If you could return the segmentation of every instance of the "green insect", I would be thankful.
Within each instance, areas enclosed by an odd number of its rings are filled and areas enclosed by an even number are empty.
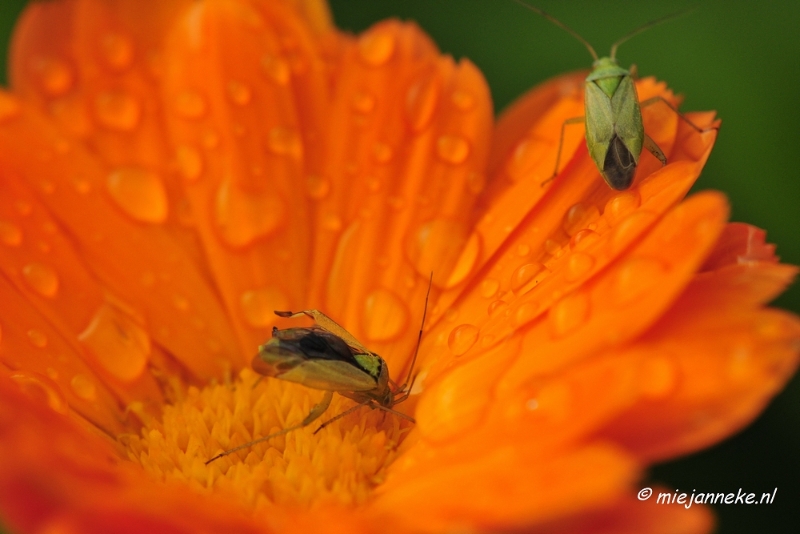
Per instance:
[[[641,113],[641,108],[661,101],[672,109],[679,117],[700,133],[718,128],[700,128],[678,112],[676,108],[662,97],[657,96],[640,103],[633,79],[636,75],[635,65],[627,70],[619,66],[616,56],[617,48],[627,40],[651,27],[686,13],[681,11],[650,22],[634,30],[613,44],[608,57],[599,57],[591,45],[576,32],[548,13],[521,0],[513,1],[540,15],[568,32],[584,44],[594,59],[592,70],[585,80],[585,116],[568,119],[562,126],[553,178],[557,175],[566,124],[585,123],[586,140],[588,151],[605,181],[613,190],[627,190],[632,184],[642,148],[646,149],[666,166],[667,158],[655,142],[644,131]]]
[[[206,461],[206,465],[222,457],[304,427],[316,420],[328,409],[334,392],[356,401],[356,405],[325,422],[316,430],[315,434],[326,426],[363,406],[391,413],[414,423],[414,419],[391,408],[408,398],[414,382],[412,375],[422,336],[431,286],[429,283],[417,345],[406,380],[402,385],[397,385],[390,377],[386,362],[377,354],[367,349],[350,333],[322,312],[316,309],[297,312],[275,311],[276,315],[287,318],[307,316],[315,320],[315,326],[283,329],[273,328],[272,338],[260,347],[252,362],[253,369],[261,375],[298,383],[311,388],[325,391],[323,398],[300,423],[223,452]]]

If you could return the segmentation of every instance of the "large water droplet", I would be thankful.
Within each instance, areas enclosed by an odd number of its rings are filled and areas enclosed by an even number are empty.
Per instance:
[[[510,283],[510,287],[513,292],[517,294],[521,294],[527,292],[538,283],[537,276],[544,271],[544,266],[539,263],[528,263],[517,268],[512,275]]]
[[[568,282],[577,281],[590,272],[594,264],[594,258],[586,253],[580,252],[573,252],[567,260],[565,277]]]
[[[279,85],[285,85],[288,83],[291,74],[289,64],[283,58],[267,54],[262,58],[261,63],[262,67],[269,78]]]
[[[17,384],[23,392],[33,398],[47,403],[49,407],[58,413],[65,414],[68,412],[68,404],[58,385],[49,378],[34,372],[22,371],[17,371],[10,376],[11,380]]]
[[[239,81],[232,80],[228,84],[227,89],[230,100],[235,104],[241,106],[247,105],[252,100],[252,92],[250,87]]]
[[[409,312],[403,301],[397,295],[386,289],[380,288],[371,292],[366,298],[362,318],[362,322],[365,338],[371,341],[384,341],[392,339],[403,333],[407,326],[409,318]]]
[[[30,263],[23,267],[22,271],[25,281],[34,291],[43,296],[49,298],[55,297],[59,288],[59,279],[54,269],[48,265],[40,263]]]
[[[83,400],[92,401],[96,400],[96,385],[91,380],[91,379],[81,374],[79,374],[74,376],[70,383],[73,390],[76,395]]]
[[[132,64],[134,49],[132,41],[124,35],[117,33],[108,33],[101,39],[100,48],[102,56],[108,67],[114,70],[123,70]]]
[[[247,323],[251,326],[257,328],[263,328],[273,323],[276,319],[275,310],[283,310],[288,309],[289,305],[288,299],[283,291],[275,287],[264,287],[243,292],[240,298],[240,304],[243,315]]]
[[[478,340],[479,330],[476,326],[469,324],[463,324],[453,329],[448,338],[448,347],[451,353],[455,356],[460,356],[468,352],[475,344]]]
[[[39,81],[41,87],[45,94],[51,97],[59,96],[64,94],[71,89],[74,79],[70,66],[65,62],[54,58],[40,57],[33,60],[31,65],[31,69]]]
[[[541,308],[537,302],[531,301],[522,303],[517,309],[512,317],[512,326],[518,328],[528,323],[538,316]]]
[[[565,232],[570,236],[585,228],[599,217],[599,211],[596,206],[591,205],[587,206],[578,202],[570,208],[565,214],[562,226]]]
[[[6,221],[0,221],[0,240],[4,245],[16,247],[22,243],[22,232],[18,226]]]
[[[224,180],[217,191],[214,206],[214,221],[221,238],[231,246],[239,248],[250,244],[256,240],[270,234],[278,228],[284,217],[285,209],[284,202],[271,191],[256,193],[245,192],[232,184],[230,180]]]
[[[175,101],[175,110],[178,115],[185,119],[197,119],[201,118],[205,115],[207,108],[205,99],[198,93],[190,91],[186,91],[179,94]]]
[[[444,219],[435,219],[420,226],[417,231],[409,235],[406,241],[406,253],[409,260],[420,275],[427,277],[433,272],[434,276],[433,283],[438,287],[446,288],[454,286],[464,280],[472,271],[477,262],[481,247],[479,235],[473,233],[468,235],[465,226],[455,221]]]
[[[437,155],[444,161],[451,164],[459,164],[464,162],[470,154],[470,146],[468,141],[462,137],[451,135],[442,135],[437,141]]]
[[[430,123],[437,108],[441,86],[441,81],[439,76],[435,73],[428,74],[411,86],[406,95],[406,118],[412,132],[420,132],[426,128]]]
[[[122,312],[107,304],[103,304],[94,314],[88,326],[78,337],[90,356],[106,371],[116,378],[124,382],[134,381],[145,371],[151,352],[151,341],[147,332]],[[72,384],[77,394],[83,398],[88,398],[77,391],[81,389],[85,393],[88,389],[77,375],[73,380]],[[76,387],[75,380],[82,384]]]
[[[113,91],[115,92],[104,92],[99,94],[94,101],[94,113],[97,120],[101,125],[109,130],[126,132],[133,130],[139,123],[141,116],[141,106],[138,100],[128,93]]]
[[[324,177],[319,175],[309,175],[306,179],[306,191],[309,197],[315,200],[320,200],[326,197],[330,190],[330,181]]]
[[[395,36],[391,32],[381,28],[377,28],[369,31],[360,37],[358,43],[359,56],[366,65],[374,67],[380,66],[389,61],[395,51],[396,41]]]
[[[494,297],[497,293],[500,287],[499,281],[491,278],[487,278],[482,281],[480,286],[481,296],[485,298],[490,298]]]
[[[153,172],[139,168],[125,167],[116,170],[109,174],[106,184],[107,190],[117,205],[129,216],[138,221],[150,223],[161,223],[166,220],[168,213],[168,200],[166,191],[160,176]]]
[[[588,295],[582,291],[577,291],[564,298],[553,306],[550,310],[549,317],[553,337],[558,338],[562,337],[574,331],[582,325],[588,320],[590,313],[590,303]]]
[[[645,257],[634,257],[626,260],[617,268],[613,278],[614,302],[618,305],[624,305],[643,297],[651,289],[663,279],[668,267],[658,259]]]
[[[623,218],[640,206],[641,202],[641,198],[638,192],[634,190],[629,190],[617,194],[608,201],[604,208],[603,214],[607,219],[610,226],[614,226]]]
[[[302,143],[300,138],[294,130],[283,127],[273,127],[268,133],[267,146],[270,151],[277,155],[286,155],[296,158],[300,158],[302,154]]]

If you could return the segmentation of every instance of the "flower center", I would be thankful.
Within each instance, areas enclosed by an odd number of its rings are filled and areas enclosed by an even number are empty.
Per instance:
[[[234,492],[251,508],[272,504],[311,506],[318,503],[357,504],[365,501],[373,489],[383,481],[385,471],[395,458],[398,445],[412,424],[393,415],[364,407],[332,423],[314,434],[321,424],[354,405],[352,401],[335,394],[327,411],[310,425],[236,452],[205,465],[206,461],[221,452],[300,423],[324,393],[280,380],[267,378],[257,383],[259,375],[246,368],[233,383],[190,388],[179,402],[164,406],[161,420],[148,421],[140,435],[125,439],[129,457],[158,479],[165,481],[179,479],[204,492]]]

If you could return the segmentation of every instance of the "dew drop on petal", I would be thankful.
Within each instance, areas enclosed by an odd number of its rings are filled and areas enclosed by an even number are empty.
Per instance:
[[[529,301],[520,305],[513,314],[511,321],[513,327],[517,328],[523,326],[537,317],[541,308],[537,302]]]
[[[600,239],[600,235],[592,230],[588,229],[583,229],[574,234],[570,240],[569,245],[571,250],[585,250]]]
[[[15,247],[19,246],[22,242],[22,232],[19,227],[12,223],[0,220],[0,241],[5,245]]]
[[[568,209],[563,220],[562,227],[567,235],[572,236],[580,230],[585,228],[599,217],[599,211],[595,205],[587,206],[578,202]]]
[[[612,284],[614,304],[621,306],[632,302],[646,295],[649,290],[663,278],[668,269],[666,265],[658,259],[645,257],[634,257],[625,260],[623,264],[616,268]]]
[[[23,266],[22,273],[24,278],[29,287],[42,296],[49,298],[55,297],[59,288],[59,279],[54,269],[48,265],[40,263],[31,263]]]
[[[271,191],[266,191],[259,193],[246,192],[232,184],[230,180],[224,180],[220,186],[215,197],[214,208],[214,222],[221,238],[229,245],[237,248],[246,246],[263,237],[267,236],[277,229],[283,220],[285,211],[285,206],[283,201]]]
[[[330,181],[322,176],[314,174],[306,177],[306,191],[309,197],[315,200],[320,200],[326,197],[330,190]]]
[[[530,254],[531,250],[530,246],[526,244],[521,244],[516,247],[516,251],[517,255],[518,256],[522,258],[526,257]]]
[[[124,132],[133,130],[140,122],[142,110],[138,99],[128,93],[117,91],[108,91],[99,94],[94,101],[94,113],[97,120],[102,126],[110,130]]]
[[[405,303],[394,293],[386,289],[380,288],[369,293],[366,298],[363,310],[362,323],[365,338],[371,341],[384,341],[392,339],[403,333],[409,322],[409,312]]]
[[[85,195],[91,192],[92,188],[91,183],[86,178],[81,176],[77,176],[71,181],[73,189],[81,195]]]
[[[588,320],[590,313],[590,301],[587,293],[579,290],[567,296],[553,306],[549,312],[549,319],[551,327],[551,332],[554,338],[560,338],[572,332],[581,326]]]
[[[162,223],[167,219],[168,211],[168,200],[166,190],[163,182],[158,174],[144,169],[131,167],[123,167],[115,170],[109,174],[106,183],[107,190],[117,205],[122,211],[135,220],[148,223]]]
[[[175,111],[181,118],[188,119],[197,119],[201,118],[206,114],[207,106],[205,99],[198,93],[191,91],[186,91],[179,94],[175,101]]]
[[[92,401],[96,399],[96,386],[91,380],[91,379],[82,374],[78,374],[73,377],[70,384],[74,393],[83,400]]]
[[[635,211],[620,221],[613,229],[609,241],[610,249],[611,254],[617,254],[621,252],[639,235],[650,225],[651,225],[656,218],[653,213],[647,212],[641,211]]]
[[[441,82],[439,77],[435,75],[427,75],[411,86],[406,95],[406,105],[405,110],[406,118],[412,132],[421,132],[430,124],[436,110],[439,99]]]
[[[283,127],[274,127],[268,132],[267,147],[273,154],[280,155],[286,155],[298,158],[302,155],[302,143],[297,133],[291,129]]]
[[[27,331],[27,335],[28,339],[33,346],[38,348],[42,348],[46,347],[48,343],[48,339],[44,333],[37,329],[31,329]]]
[[[261,65],[268,77],[277,84],[281,86],[286,85],[289,81],[291,73],[287,61],[280,57],[267,54],[261,59]]]
[[[394,53],[396,45],[396,40],[394,35],[388,31],[378,28],[367,32],[360,37],[358,43],[359,56],[364,63],[369,66],[376,67],[383,65],[389,61]]]
[[[495,279],[487,278],[481,282],[480,291],[482,297],[486,298],[490,298],[494,297],[497,293],[500,287],[499,282]]]
[[[567,262],[565,275],[566,281],[576,281],[580,279],[585,275],[589,273],[594,265],[594,258],[586,253],[580,252],[574,252],[568,257]]]
[[[496,300],[491,303],[487,309],[487,312],[490,317],[498,316],[502,313],[509,309],[509,304],[502,300]]]
[[[470,146],[467,140],[462,137],[453,135],[442,135],[437,141],[437,153],[440,159],[451,164],[459,164],[464,162],[470,154]]]
[[[536,281],[536,277],[544,271],[544,266],[539,263],[531,263],[522,265],[515,270],[511,276],[510,289],[516,293],[524,293],[532,287],[526,287],[531,283]]]
[[[46,402],[49,407],[58,413],[65,414],[68,412],[68,404],[58,385],[47,378],[37,373],[24,371],[19,371],[13,373],[10,377],[20,388],[23,392],[33,398]]]
[[[474,346],[478,339],[479,330],[476,326],[469,324],[463,324],[454,328],[451,332],[448,338],[448,347],[451,353],[455,356],[460,356],[468,352]]]
[[[420,275],[428,277],[432,271],[434,275],[433,283],[438,287],[451,287],[465,279],[473,269],[480,251],[480,241],[476,234],[468,235],[465,227],[454,220],[441,218],[429,221],[423,224],[409,234],[405,244],[406,255],[411,263]]]
[[[79,334],[78,338],[88,353],[99,366],[114,377],[124,382],[135,381],[145,370],[151,354],[151,341],[147,332],[125,314],[108,304],[103,304],[96,311],[84,331]],[[94,385],[79,374],[72,380],[72,385],[79,397],[87,399],[94,396]]]
[[[362,114],[368,114],[374,110],[376,103],[375,97],[370,93],[364,90],[356,91],[351,98],[351,108],[356,112]]]
[[[284,292],[275,287],[263,287],[261,288],[248,290],[242,293],[240,297],[240,307],[245,320],[249,325],[255,328],[263,328],[273,323],[276,319],[275,310],[284,310],[289,308],[289,302],[287,297]]]
[[[610,226],[613,226],[630,213],[640,206],[641,202],[640,194],[635,190],[629,190],[617,194],[608,201],[604,207],[603,214],[608,221]]]
[[[249,86],[241,82],[232,79],[227,86],[228,95],[231,101],[235,104],[241,106],[247,105],[252,100],[252,92]]]
[[[132,41],[124,35],[117,33],[107,33],[101,40],[100,45],[100,49],[102,56],[108,67],[117,70],[122,70],[130,66],[132,62],[134,53],[134,49]]]
[[[180,145],[176,151],[176,161],[177,167],[182,177],[188,182],[193,182],[200,178],[202,174],[204,165],[201,153],[193,147],[185,145]]]
[[[65,62],[55,58],[44,57],[34,58],[31,65],[31,69],[38,80],[43,91],[47,96],[54,97],[62,95],[71,89],[74,82],[74,78],[70,66]]]

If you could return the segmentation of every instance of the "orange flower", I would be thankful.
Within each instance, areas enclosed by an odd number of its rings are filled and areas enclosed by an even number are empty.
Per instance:
[[[562,76],[530,92],[494,125],[488,88],[474,65],[442,56],[416,26],[387,20],[357,38],[334,31],[325,5],[316,0],[177,0],[166,2],[65,0],[31,3],[16,30],[11,60],[13,93],[0,93],[0,500],[0,516],[15,531],[101,532],[442,531],[528,527],[540,532],[708,532],[712,523],[708,509],[662,506],[634,497],[645,466],[714,444],[749,423],[795,371],[800,337],[798,317],[763,306],[789,283],[797,269],[779,264],[761,230],[726,222],[728,209],[723,195],[707,191],[682,202],[709,155],[716,133],[697,134],[663,105],[644,109],[645,128],[669,157],[668,167],[644,153],[633,189],[615,193],[602,182],[576,127],[565,141],[561,172],[548,184],[563,120],[582,114],[582,74]],[[416,424],[365,407],[314,434],[315,424],[205,465],[212,455],[300,421],[323,393],[270,378],[258,384],[247,363],[274,326],[297,326],[272,310],[322,308],[386,360],[397,382],[409,372],[430,271],[435,275],[412,399],[397,407],[416,418]],[[638,83],[639,98],[675,97],[661,84],[647,78]],[[353,405],[337,397],[327,417]],[[710,124],[713,113],[693,113],[693,122]]]

